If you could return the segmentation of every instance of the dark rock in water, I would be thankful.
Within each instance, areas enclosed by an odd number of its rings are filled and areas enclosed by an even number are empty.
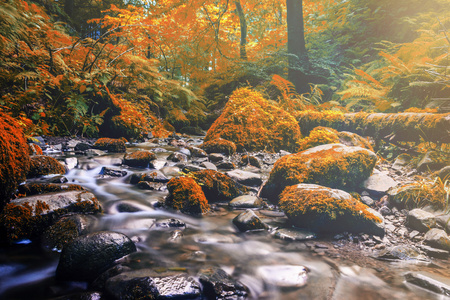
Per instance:
[[[421,260],[425,261],[426,257],[421,254],[417,249],[411,246],[405,245],[398,245],[383,251],[376,256],[376,258],[381,259],[388,259],[409,260]]]
[[[152,190],[161,191],[165,189],[166,185],[162,183],[154,182],[143,181],[139,181],[136,186],[140,189],[147,190]]]
[[[106,283],[105,290],[106,288],[106,293],[114,299],[118,299],[122,300],[129,299],[144,299],[149,300],[158,299],[159,294],[155,283],[151,277],[129,277],[125,274],[120,274],[109,279]]]
[[[409,212],[407,218],[407,224],[411,229],[420,231],[421,232],[426,232],[430,229],[436,226],[436,220],[435,215],[431,213],[423,210],[421,209],[414,209],[410,211]]]
[[[10,202],[4,209],[0,215],[0,220],[2,220],[2,224],[0,224],[0,232],[5,232],[7,241],[13,241],[24,238],[31,239],[38,237],[47,227],[51,225],[63,215],[70,213],[97,213],[102,211],[100,204],[96,197],[92,193],[85,191],[68,191],[66,192],[45,194],[15,199]]]
[[[263,223],[260,219],[252,210],[248,209],[246,211],[240,214],[233,219],[233,223],[239,230],[243,232],[253,230],[257,230],[266,229],[267,225]]]
[[[92,145],[91,145],[87,143],[79,142],[81,143],[77,143],[74,148],[75,151],[85,151],[92,148]]]
[[[200,286],[194,279],[185,273],[173,272],[168,272],[158,273],[150,269],[143,269],[135,271],[127,272],[122,273],[107,280],[106,285],[106,292],[117,299],[188,299],[200,297],[201,293]]]
[[[136,184],[140,182],[141,181],[153,182],[162,183],[167,183],[169,180],[161,171],[157,170],[152,170],[151,172],[145,173],[135,173],[130,176],[130,184]]]
[[[122,202],[123,203],[118,203],[116,206],[117,211],[120,212],[135,212],[142,211],[142,209],[138,207],[137,207],[130,203]]]
[[[216,153],[212,153],[208,155],[209,162],[210,161],[214,163],[217,163],[223,161],[225,158],[226,157],[222,154]]]
[[[261,207],[263,203],[261,199],[256,196],[250,195],[243,195],[235,198],[229,202],[229,206],[233,208],[257,208]]]
[[[174,162],[187,162],[188,160],[188,159],[187,155],[179,152],[174,152],[168,156],[167,159],[168,160]]]
[[[304,229],[294,228],[282,228],[274,231],[273,234],[275,237],[286,240],[297,241],[303,241],[312,240],[317,238],[316,234],[310,231]]]
[[[219,169],[226,170],[232,170],[236,168],[237,167],[233,164],[235,163],[229,162],[221,162],[217,164],[217,168]]]
[[[103,167],[99,173],[99,175],[102,175],[102,177],[123,177],[127,175],[127,171],[118,170],[112,169],[105,167]]]
[[[121,233],[106,231],[101,231],[81,236],[66,245],[63,249],[56,272],[56,277],[64,280],[87,281],[92,281],[103,272],[114,265],[114,261],[124,256],[136,251],[135,245],[128,237]]]
[[[100,290],[104,290],[105,288],[106,281],[110,278],[111,278],[122,273],[132,271],[131,267],[125,266],[121,265],[123,264],[117,264],[110,268],[104,272],[93,281],[91,285],[93,289]]]
[[[72,241],[76,238],[82,235],[88,234],[98,221],[94,216],[90,215],[84,215],[76,214],[74,215],[64,216],[54,224],[45,230],[41,238],[41,245],[44,249],[51,250],[60,250],[68,243]]]
[[[199,171],[205,169],[203,168],[198,166],[192,165],[187,165],[183,167],[182,170],[183,173],[187,174],[191,172]]]
[[[262,180],[261,175],[255,173],[239,170],[234,170],[226,173],[228,176],[232,178],[239,183],[244,185],[251,186],[259,186],[262,184]]]
[[[432,274],[427,272],[410,272],[405,275],[406,282],[413,284],[430,291],[447,296],[450,296],[450,279],[436,274]]]
[[[102,293],[93,291],[95,292],[85,292],[67,295],[55,298],[52,298],[52,300],[100,300],[104,299],[104,297]]]
[[[428,231],[425,235],[424,240],[425,243],[433,247],[434,247],[445,250],[450,251],[450,239],[446,232],[445,231],[441,229],[433,228]]]
[[[188,147],[192,155],[192,157],[203,158],[207,157],[209,155],[203,149],[196,147]]]
[[[213,268],[203,269],[198,273],[199,279],[203,287],[203,293],[207,299],[234,299],[238,300],[247,298],[249,294],[248,288],[238,281],[235,280],[230,276],[223,270],[214,266]]]

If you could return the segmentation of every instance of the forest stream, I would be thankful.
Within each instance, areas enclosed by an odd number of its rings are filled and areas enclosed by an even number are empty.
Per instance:
[[[74,167],[64,175],[70,183],[79,184],[94,194],[100,200],[104,213],[96,217],[95,231],[103,230],[123,233],[135,243],[137,251],[119,260],[121,265],[134,269],[150,268],[154,270],[183,272],[198,280],[197,275],[200,269],[212,266],[218,267],[247,288],[247,295],[233,295],[226,299],[408,299],[447,299],[445,295],[428,290],[406,280],[406,274],[418,272],[432,278],[436,275],[441,286],[449,286],[450,266],[447,259],[377,259],[378,251],[358,235],[343,234],[328,238],[315,238],[299,231],[300,238],[290,238],[277,233],[276,229],[286,222],[286,216],[271,205],[253,209],[269,229],[241,232],[233,225],[232,220],[246,209],[231,209],[226,202],[215,205],[212,213],[199,217],[195,217],[158,207],[157,203],[167,196],[167,190],[143,190],[129,183],[130,175],[144,170],[121,165],[122,154],[107,154],[100,156],[89,156],[49,149],[47,153],[61,161],[75,157],[77,161]],[[60,299],[73,299],[66,295],[93,290],[86,282],[62,281],[54,279],[60,251],[51,251],[34,242],[23,240],[9,247],[0,248],[0,299],[49,299],[66,296]],[[173,152],[181,149],[162,143],[158,144],[148,142],[129,146],[126,151],[144,150],[157,151],[157,159],[153,165],[158,169],[163,169],[169,177],[177,174],[179,164],[165,160]],[[101,176],[104,167],[127,172],[125,177]],[[191,145],[201,145],[201,138],[195,137],[188,140]],[[262,179],[268,177],[267,169],[261,168]],[[51,175],[36,180],[47,181]],[[98,299],[92,297],[75,299]],[[197,300],[205,297],[198,295]]]

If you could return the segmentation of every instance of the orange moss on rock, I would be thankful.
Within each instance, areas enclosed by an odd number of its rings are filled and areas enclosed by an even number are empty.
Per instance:
[[[166,206],[174,209],[179,210],[183,213],[194,215],[200,215],[208,212],[210,208],[207,200],[203,192],[201,187],[195,182],[195,180],[189,177],[175,177],[168,182],[167,187],[169,194],[164,201]]]
[[[202,170],[198,171],[189,173],[189,176],[193,178],[201,187],[206,197],[210,203],[226,201],[230,201],[236,197],[248,192],[247,188],[234,181],[233,179],[226,175],[217,171],[211,170]]]
[[[93,147],[97,149],[104,150],[108,151],[109,152],[119,153],[126,152],[126,147],[125,142],[127,140],[121,139],[103,138],[99,138],[94,144]]]
[[[135,152],[127,154],[126,153],[123,160],[123,164],[133,167],[144,168],[148,168],[151,161],[157,159],[156,155],[152,152],[148,151],[135,151]]]
[[[40,146],[36,144],[32,143],[29,144],[30,149],[29,154],[32,155],[43,155],[43,152]]]
[[[229,155],[231,155],[235,153],[237,149],[236,145],[232,142],[221,138],[217,138],[203,143],[200,147],[208,153],[223,153]]]
[[[261,167],[261,165],[259,161],[256,157],[247,155],[243,155],[240,160],[240,165],[244,165],[242,166],[250,165],[259,168]]]
[[[33,178],[45,175],[54,174],[65,174],[65,169],[63,165],[59,161],[52,157],[42,155],[40,156],[32,156],[30,162],[30,169],[27,175],[27,178]]]
[[[343,189],[352,189],[359,186],[359,184],[370,176],[377,161],[377,157],[372,151],[359,147],[350,147],[340,144],[330,144],[314,147],[299,153],[284,156],[275,163],[268,180],[261,192],[261,196],[275,202],[278,202],[278,197],[285,187],[300,183],[310,183],[322,185],[327,187]]]
[[[278,107],[271,104],[259,93],[246,88],[240,88],[233,92],[221,115],[212,125],[208,131],[205,138],[205,142],[221,138],[231,141],[235,143],[238,151],[246,151],[262,150],[277,151],[282,150],[295,151],[301,138],[300,128],[293,116]]]
[[[351,195],[343,191],[320,186],[312,184],[300,184],[286,187],[280,196],[279,205],[289,219],[292,224],[298,227],[309,228],[317,232],[327,232],[331,233],[344,231],[353,232],[365,232],[367,229],[363,227],[366,222],[379,223],[382,221],[379,217],[368,211],[368,207],[352,197]],[[380,230],[374,225],[374,230]]]
[[[429,142],[435,142],[450,143],[450,137],[448,130],[450,127],[450,113],[442,114],[404,112],[406,113],[393,113],[389,114],[381,113],[368,113],[364,112],[354,113],[345,113],[334,111],[322,111],[306,110],[299,113],[298,121],[304,134],[308,134],[314,128],[320,126],[326,126],[341,131],[348,131],[356,133],[362,136],[370,136],[376,139],[382,139],[389,138],[390,140],[399,141],[418,142],[423,135]]]
[[[29,169],[29,160],[28,145],[24,136],[23,131],[13,118],[0,111],[0,212],[6,203],[8,203],[14,194],[19,184],[25,180]]]

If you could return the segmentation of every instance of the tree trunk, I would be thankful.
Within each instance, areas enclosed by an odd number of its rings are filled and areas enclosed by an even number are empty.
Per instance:
[[[343,113],[332,111],[303,111],[299,113],[298,120],[301,131],[303,135],[308,135],[311,130],[318,126],[330,127],[340,131],[348,131],[356,133],[362,136],[370,136],[378,140],[413,142],[419,142],[422,137],[424,141],[443,143],[450,143],[450,113],[442,114],[418,113],[393,113],[389,114],[381,113],[367,113],[363,112],[355,113]]]
[[[240,0],[236,0],[238,1],[235,1],[236,9],[239,19],[240,23],[240,58],[243,60],[247,60],[246,46],[247,42],[246,38],[247,36],[247,26],[245,16],[241,5]]]
[[[302,0],[286,0],[287,14],[288,40],[289,70],[288,68],[288,80],[294,84],[298,93],[307,93],[310,91],[305,70],[308,70],[309,63],[304,36],[304,32],[303,13]]]

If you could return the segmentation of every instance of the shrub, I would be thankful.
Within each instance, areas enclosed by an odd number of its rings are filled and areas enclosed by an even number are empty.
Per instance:
[[[19,184],[25,180],[29,169],[29,148],[22,130],[14,119],[5,114],[0,111],[0,193],[0,212],[6,203],[8,203],[12,196],[15,192]]]

